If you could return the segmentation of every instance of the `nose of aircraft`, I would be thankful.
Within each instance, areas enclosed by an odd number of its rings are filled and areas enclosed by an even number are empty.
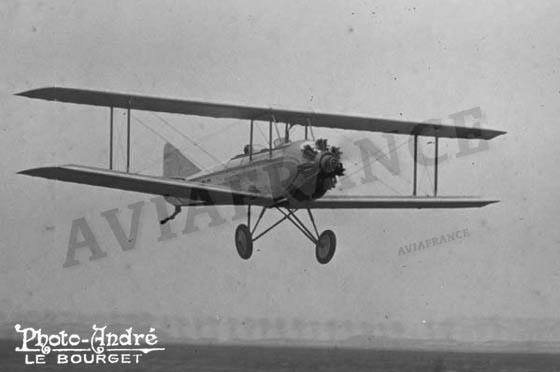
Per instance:
[[[337,156],[331,152],[324,152],[321,157],[319,162],[322,173],[329,175],[335,175],[339,169],[342,169],[342,164],[339,160]]]

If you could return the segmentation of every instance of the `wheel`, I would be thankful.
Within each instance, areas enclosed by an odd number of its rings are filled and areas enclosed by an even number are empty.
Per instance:
[[[334,232],[330,230],[324,230],[320,235],[318,240],[316,244],[316,257],[319,263],[324,264],[328,263],[334,255],[336,247],[336,236]]]
[[[235,243],[238,253],[241,258],[246,260],[250,258],[252,254],[253,248],[253,242],[250,230],[245,224],[240,224],[237,228],[235,234]]]

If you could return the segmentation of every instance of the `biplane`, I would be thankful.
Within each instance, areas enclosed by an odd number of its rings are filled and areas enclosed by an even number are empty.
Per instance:
[[[327,264],[334,256],[337,243],[335,233],[329,229],[319,233],[312,211],[318,209],[405,208],[464,208],[481,207],[497,201],[470,196],[438,196],[437,191],[439,138],[454,138],[489,140],[506,132],[496,130],[345,115],[164,98],[108,92],[57,87],[50,87],[21,92],[18,96],[61,102],[107,107],[109,111],[110,144],[108,169],[77,165],[67,165],[33,168],[18,173],[62,181],[143,193],[162,195],[175,209],[171,215],[160,222],[164,224],[178,215],[183,207],[242,205],[247,207],[247,221],[236,228],[234,240],[238,255],[245,260],[252,256],[254,242],[284,221],[289,221],[308,239],[314,244],[317,262]],[[210,170],[202,170],[168,142],[163,149],[163,177],[144,175],[130,172],[130,154],[131,110],[142,110],[216,118],[241,119],[249,123],[248,143],[241,152],[226,163]],[[329,195],[345,171],[341,149],[328,143],[326,139],[314,139],[312,127],[387,133],[414,136],[413,190],[410,196],[372,196]],[[417,196],[418,136],[434,137],[435,145],[434,193],[429,196]],[[125,109],[127,114],[126,172],[113,169],[113,109]],[[259,147],[254,142],[254,127],[259,121],[261,126],[268,124],[268,145]],[[277,210],[281,217],[269,227],[256,233],[266,210]],[[303,139],[295,139],[290,136],[294,126],[303,126]],[[302,210],[307,212],[309,223],[295,213]],[[253,222],[252,207],[261,209]],[[273,139],[273,126],[277,136]]]

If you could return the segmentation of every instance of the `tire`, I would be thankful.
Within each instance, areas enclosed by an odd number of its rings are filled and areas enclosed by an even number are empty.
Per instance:
[[[249,259],[251,257],[253,250],[253,242],[250,230],[245,224],[240,224],[237,228],[235,232],[235,243],[237,251],[240,257],[245,260]]]
[[[320,235],[318,240],[316,244],[316,257],[317,261],[321,264],[326,264],[331,261],[335,253],[336,247],[336,236],[334,232],[330,230],[324,230]]]

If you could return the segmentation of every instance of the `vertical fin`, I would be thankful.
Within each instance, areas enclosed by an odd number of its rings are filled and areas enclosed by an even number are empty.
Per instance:
[[[170,143],[166,143],[164,147],[163,158],[163,176],[170,178],[185,178],[201,171],[202,170],[198,167],[181,153],[180,150],[175,147]]]

